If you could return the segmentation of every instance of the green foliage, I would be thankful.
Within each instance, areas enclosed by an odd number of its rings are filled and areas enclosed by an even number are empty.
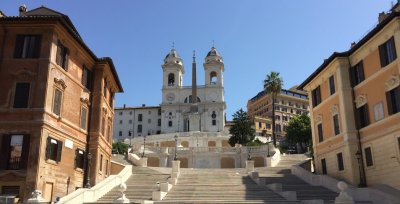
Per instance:
[[[118,141],[118,142],[112,144],[112,146],[113,150],[117,150],[119,154],[124,154],[128,152],[128,144],[126,144],[122,142]]]
[[[239,110],[233,114],[233,121],[234,125],[231,127],[229,131],[232,136],[230,137],[229,142],[230,145],[233,146],[238,143],[242,145],[245,145],[251,141],[254,140],[255,136],[255,130],[251,127],[252,123],[248,117],[247,112],[241,109]]]
[[[266,144],[264,143],[257,138],[256,139],[247,143],[247,146],[260,146]]]
[[[304,152],[304,149],[303,144],[307,145],[308,147],[311,143],[311,136],[310,117],[305,114],[301,114],[303,115],[297,116],[295,117],[290,120],[288,126],[286,130],[286,137],[289,143],[293,145],[298,143],[299,144],[300,144],[301,151]]]
[[[266,92],[271,94],[272,96],[272,101],[275,101],[277,97],[278,94],[280,93],[283,86],[283,79],[279,76],[279,72],[270,71],[272,72],[270,74],[266,76],[266,78],[263,83],[264,89]],[[272,129],[273,143],[276,148],[276,143],[275,124],[275,116],[274,118],[275,112],[275,103],[272,103]]]

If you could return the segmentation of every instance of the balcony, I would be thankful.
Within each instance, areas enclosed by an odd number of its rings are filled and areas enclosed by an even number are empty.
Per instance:
[[[11,157],[8,162],[7,166],[7,170],[19,170],[21,167],[21,157]]]

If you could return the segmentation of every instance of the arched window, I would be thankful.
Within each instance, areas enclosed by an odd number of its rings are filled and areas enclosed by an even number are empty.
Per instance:
[[[175,77],[173,73],[170,73],[168,76],[168,86],[174,86],[175,81]]]
[[[210,74],[210,84],[216,84],[217,82],[217,73],[214,71],[213,70]]]
[[[184,103],[192,103],[192,95],[190,95],[190,96],[185,98]],[[199,97],[197,97],[197,103],[200,103],[201,102]]]

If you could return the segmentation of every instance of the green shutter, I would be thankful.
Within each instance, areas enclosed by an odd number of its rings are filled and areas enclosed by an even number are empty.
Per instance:
[[[385,47],[386,44],[383,44],[379,46],[379,50],[380,60],[381,67],[385,67],[387,64],[386,58],[387,55]]]
[[[46,155],[45,153],[46,160],[49,159],[50,159],[50,155],[51,153],[50,149],[51,141],[51,137],[49,137],[47,138],[46,147]]]

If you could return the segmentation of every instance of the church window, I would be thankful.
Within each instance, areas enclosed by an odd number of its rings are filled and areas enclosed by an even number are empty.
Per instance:
[[[215,111],[213,111],[211,116],[212,118],[212,125],[215,126],[216,124],[216,115]]]
[[[185,98],[184,103],[192,103],[192,95],[190,95],[190,96]],[[197,97],[197,102],[201,102],[199,97]]]
[[[168,121],[168,126],[171,127],[172,127],[172,121]]]
[[[173,73],[170,73],[168,76],[168,86],[174,86],[175,81],[175,77]]]
[[[210,73],[210,84],[216,84],[217,82],[217,73],[213,71],[213,72]]]

